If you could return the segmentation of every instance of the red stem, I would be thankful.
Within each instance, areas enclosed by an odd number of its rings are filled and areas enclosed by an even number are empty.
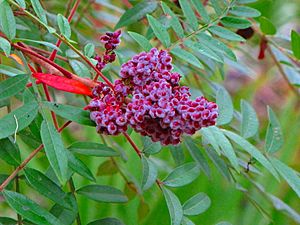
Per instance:
[[[128,134],[129,133],[123,132],[123,134],[125,137],[129,142],[132,146],[137,154],[138,154],[139,158],[141,158],[142,153],[133,141]]]

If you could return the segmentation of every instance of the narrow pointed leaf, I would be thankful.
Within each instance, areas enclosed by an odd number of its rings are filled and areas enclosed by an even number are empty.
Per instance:
[[[191,26],[194,29],[192,30],[197,30],[198,26],[197,18],[188,0],[179,0],[179,3],[183,12],[183,13],[186,18],[188,22]]]
[[[195,0],[191,0],[192,3],[199,13],[205,23],[208,23],[210,20],[210,18],[206,10],[201,1]]]
[[[54,216],[46,210],[25,196],[21,194],[15,192],[4,190],[3,193],[5,199],[10,206],[23,217],[32,222],[35,224],[42,225],[62,225],[62,223]]]
[[[184,31],[180,22],[178,18],[174,12],[168,7],[166,3],[162,2],[161,3],[162,8],[164,12],[164,13],[171,17],[171,25],[174,31],[175,31],[179,38],[183,38],[184,36]]]
[[[71,79],[54,75],[53,74],[35,73],[34,72],[33,77],[34,77],[38,80],[56,89],[60,90],[77,94],[87,95],[90,96],[92,95],[91,90],[92,89],[88,87],[82,83],[76,80]]]
[[[291,168],[275,158],[271,158],[271,161],[273,165],[279,173],[286,181],[296,193],[300,199],[300,178],[296,171]]]
[[[222,87],[218,89],[216,96],[216,102],[218,106],[219,115],[217,119],[217,125],[222,125],[227,124],[231,121],[233,117],[233,113],[234,109],[233,108],[233,104],[231,98],[229,94],[225,88]]]
[[[152,47],[152,46],[149,41],[148,39],[141,35],[137,33],[133,32],[128,32],[129,35],[144,49],[142,50],[149,51],[150,51]]]
[[[140,3],[136,5],[128,10],[123,14],[118,22],[115,27],[115,29],[121,28],[121,27],[130,25],[131,24],[143,18],[147,13],[151,13],[152,12],[156,9],[158,4],[157,3],[156,1],[147,1],[145,0]]]
[[[176,195],[165,187],[162,187],[163,193],[166,201],[170,216],[172,225],[180,225],[183,217],[183,210],[180,202]]]
[[[20,152],[18,147],[16,143],[13,143],[13,142],[12,138],[6,138],[4,139],[0,139],[0,159],[4,160],[7,163],[14,166],[18,166],[20,164],[21,160]]]
[[[157,169],[154,163],[146,157],[142,157],[143,172],[142,181],[142,186],[143,190],[146,190],[150,188],[155,182],[158,174]]]
[[[72,207],[64,200],[66,196],[66,195],[62,189],[54,182],[42,173],[40,171],[30,168],[26,168],[25,171],[25,176],[27,181],[33,189],[34,189],[42,195],[53,201],[58,204],[59,204],[64,207],[68,208]]]
[[[23,74],[25,73],[21,70],[11,67],[6,65],[0,64],[0,73],[11,77],[21,74]]]
[[[72,143],[68,148],[70,151],[83,155],[89,156],[106,157],[119,156],[120,154],[113,149],[103,144],[96,143],[90,142],[74,142],[76,143]]]
[[[210,169],[207,161],[202,153],[200,148],[195,144],[192,138],[188,137],[187,136],[184,140],[184,143],[186,146],[193,159],[200,165],[200,167],[207,176],[210,176]]]
[[[19,108],[11,112],[0,119],[0,139],[7,137],[17,132],[22,130],[26,127],[33,121],[36,116],[38,112],[38,104],[35,102],[31,102],[33,103],[26,104]]]
[[[79,159],[72,154],[71,152],[67,151],[68,159],[68,164],[71,169],[75,172],[84,177],[90,180],[95,182],[96,180],[89,168]]]
[[[28,76],[25,74],[21,74],[13,77],[11,77],[5,80],[0,83],[0,100],[3,99],[13,96],[20,92],[24,90],[27,82],[28,80]]]
[[[202,213],[206,211],[210,206],[211,205],[211,201],[209,197],[204,193],[198,193],[186,201],[183,205],[183,211],[184,215],[188,215],[188,216],[201,214]]]
[[[71,36],[71,28],[69,23],[67,19],[63,15],[59,14],[57,16],[57,21],[59,29],[62,35],[66,37],[68,40]]]
[[[271,108],[269,106],[268,108],[268,112],[269,122],[267,131],[266,136],[266,141],[265,145],[266,149],[267,152],[274,153],[276,152],[282,147],[283,143],[283,136],[280,124],[275,114]]]
[[[52,102],[48,102],[44,101],[43,104],[43,106],[49,109],[54,112],[58,115],[68,120],[70,120],[83,125],[91,126],[95,126],[95,124],[90,118],[90,112],[86,111],[81,108],[68,105],[65,105]]]
[[[211,26],[209,29],[209,31],[218,36],[225,39],[232,41],[238,41],[242,42],[247,41],[244,38],[229,30],[219,26]]]
[[[247,6],[234,6],[229,12],[234,15],[242,17],[257,17],[261,15],[261,13],[257,10],[253,8],[251,8]]]
[[[118,189],[117,189],[113,187],[101,185],[88,185],[81,188],[76,191],[78,194],[86,196],[86,197],[99,202],[119,203],[123,203],[128,201],[128,199],[126,195]]]
[[[161,42],[165,47],[169,47],[170,43],[170,37],[168,33],[166,28],[156,19],[152,16],[151,15],[147,15],[147,18],[152,29],[155,35]]]
[[[202,64],[194,55],[187,51],[179,47],[176,47],[172,49],[171,52],[173,54],[179,58],[193,65],[198,68],[202,69],[204,68]]]
[[[3,33],[11,40],[15,38],[16,34],[16,23],[14,15],[12,10],[8,2],[9,1],[0,1],[0,24],[2,28]]]
[[[65,149],[61,138],[60,135],[55,128],[53,124],[49,122],[44,120],[42,123],[41,128],[41,136],[44,146],[45,152],[50,164],[59,180],[63,185],[66,181],[67,177],[68,161],[67,154]]]
[[[178,187],[186,185],[192,182],[199,176],[200,172],[200,167],[198,163],[194,162],[190,162],[182,165],[174,169],[163,181],[164,185],[171,187]]]
[[[259,126],[259,122],[255,111],[253,107],[247,102],[243,100],[241,100],[241,113],[242,117],[241,122],[241,133],[244,138],[249,138],[255,135],[258,131]]]
[[[226,130],[222,130],[227,137],[228,137],[241,147],[241,148],[247,152],[252,156],[266,168],[277,180],[279,179],[278,174],[272,165],[264,155],[254,146],[245,139],[242,137],[230,131]]]
[[[43,9],[41,4],[39,0],[31,0],[32,5],[35,12],[38,18],[46,25],[47,25],[47,20],[45,10]]]
[[[10,44],[5,38],[1,37],[0,38],[0,50],[1,48],[4,53],[5,53],[6,57],[9,57],[11,51],[11,47]]]
[[[226,27],[234,28],[239,29],[243,29],[247,28],[251,26],[251,22],[245,19],[237,17],[228,16],[221,18],[221,23]]]

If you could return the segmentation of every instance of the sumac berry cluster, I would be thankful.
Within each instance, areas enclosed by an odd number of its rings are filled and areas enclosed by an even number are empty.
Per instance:
[[[126,130],[129,124],[135,131],[145,136],[149,136],[155,142],[159,141],[164,145],[172,144],[173,145],[179,144],[183,133],[191,135],[203,127],[215,125],[218,114],[218,106],[213,102],[209,102],[203,97],[199,97],[194,100],[189,99],[191,95],[188,87],[179,85],[180,74],[172,72],[171,56],[166,51],[153,48],[149,53],[143,52],[135,56],[122,66],[120,74],[121,78],[115,81],[113,91],[101,82],[93,91],[94,97],[87,108],[91,111],[91,119],[95,121],[97,125],[97,132],[115,135]]]
[[[98,62],[96,66],[99,70],[101,70],[105,67],[107,63],[111,63],[111,62],[115,61],[116,55],[114,51],[115,49],[120,43],[121,30],[118,30],[114,32],[108,32],[104,35],[100,37],[100,41],[103,43],[106,50],[104,56],[101,58],[99,55],[95,56],[95,60],[99,61]]]

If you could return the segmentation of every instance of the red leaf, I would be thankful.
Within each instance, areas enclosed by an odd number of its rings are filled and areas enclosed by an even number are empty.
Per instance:
[[[78,94],[86,95],[90,96],[92,95],[91,90],[89,87],[80,82],[79,81],[63,77],[57,76],[52,74],[36,73],[31,74],[39,81],[52,87],[56,89],[61,90],[67,92]]]

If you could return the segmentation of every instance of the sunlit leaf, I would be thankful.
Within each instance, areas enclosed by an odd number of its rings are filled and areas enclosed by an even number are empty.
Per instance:
[[[276,34],[276,28],[273,24],[268,18],[264,17],[260,17],[259,20],[260,24],[260,28],[263,33],[268,35],[272,35]]]
[[[293,30],[291,32],[291,46],[293,53],[296,58],[300,59],[300,34]]]

